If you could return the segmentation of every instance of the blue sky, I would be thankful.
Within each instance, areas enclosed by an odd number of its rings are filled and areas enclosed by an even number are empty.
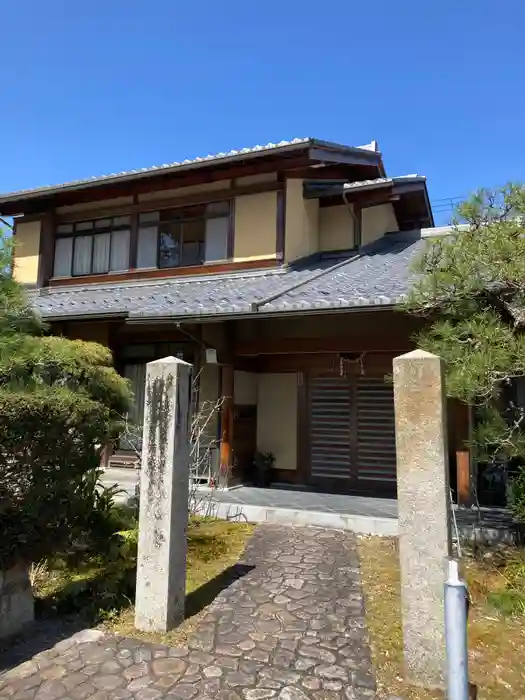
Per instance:
[[[523,89],[523,27],[525,11],[524,0],[408,0],[330,1],[321,3],[310,0],[221,0],[103,0],[80,3],[62,0],[2,0],[2,79],[0,192],[169,162],[245,146],[309,136],[355,145],[378,139],[389,175],[418,172],[428,177],[431,200],[465,195],[474,188],[525,179],[525,93]]]

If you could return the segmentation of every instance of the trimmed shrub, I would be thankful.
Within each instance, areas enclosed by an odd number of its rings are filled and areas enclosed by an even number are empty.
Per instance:
[[[103,495],[97,482],[101,448],[107,441],[116,437],[122,426],[120,416],[126,413],[130,399],[129,385],[111,366],[112,358],[109,350],[98,344],[47,336],[39,318],[33,313],[20,288],[9,276],[5,245],[0,238],[0,569],[9,568],[13,563],[39,561],[83,538],[89,530],[101,525],[104,517]]]

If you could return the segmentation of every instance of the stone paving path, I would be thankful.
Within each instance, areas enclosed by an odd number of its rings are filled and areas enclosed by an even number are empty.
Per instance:
[[[186,648],[165,647],[142,642],[136,639],[108,637],[95,630],[84,630],[34,654],[36,639],[15,647],[0,657],[0,668],[12,667],[0,674],[0,700],[194,700],[369,700],[375,697],[375,686],[367,640],[355,537],[346,532],[320,529],[263,525],[258,528],[249,543],[241,563],[244,574],[215,599]]]

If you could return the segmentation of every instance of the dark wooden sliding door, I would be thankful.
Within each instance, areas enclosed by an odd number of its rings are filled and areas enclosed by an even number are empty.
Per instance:
[[[383,377],[355,376],[321,376],[309,375],[307,388],[308,402],[308,483],[325,491],[340,492],[365,492],[380,495],[394,495],[396,482],[396,464],[393,397],[392,386],[386,383]]]
[[[309,389],[310,435],[310,483],[322,485],[338,481],[347,488],[355,475],[355,466],[352,462],[351,423],[353,397],[351,384],[347,378],[331,377],[311,377]]]

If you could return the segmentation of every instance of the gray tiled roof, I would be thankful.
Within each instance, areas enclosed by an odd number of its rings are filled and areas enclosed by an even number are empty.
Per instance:
[[[47,288],[36,297],[36,305],[43,316],[51,318],[110,314],[141,318],[148,317],[156,318],[169,316],[180,317],[243,313],[250,313],[252,302],[260,301],[269,295],[289,288],[294,280],[301,281],[310,277],[312,273],[310,267],[292,271],[287,270],[255,273],[202,275],[142,283],[127,282],[110,284]]]
[[[328,271],[323,275],[281,295],[275,300],[266,304],[262,310],[269,312],[328,310],[333,309],[393,305],[401,302],[409,290],[414,277],[411,271],[411,265],[416,256],[423,250],[425,242],[415,231],[405,233],[389,234],[376,242],[363,248],[359,258]]]
[[[362,250],[359,257],[351,253],[341,260],[319,260],[295,267],[291,266],[281,270],[185,277],[171,280],[49,288],[33,294],[34,303],[43,317],[49,319],[90,317],[113,314],[126,316],[131,320],[157,319],[162,318],[185,319],[211,316],[256,314],[261,316],[267,313],[314,311],[371,306],[391,305],[399,302],[410,286],[410,263],[425,243],[416,232],[389,235]]]
[[[0,199],[7,199],[22,196],[40,195],[51,193],[59,190],[123,179],[145,175],[167,172],[185,167],[201,165],[210,162],[239,158],[265,152],[285,150],[295,146],[313,144],[332,146],[349,151],[370,151],[378,153],[376,142],[355,147],[345,146],[308,137],[309,138],[295,138],[289,141],[283,141],[228,151],[161,165],[125,171],[87,178],[56,185],[51,185],[0,194]]]
[[[344,184],[343,189],[369,189],[398,183],[417,182],[426,182],[426,177],[415,174],[410,174],[408,175],[390,177],[386,177],[350,182]]]

